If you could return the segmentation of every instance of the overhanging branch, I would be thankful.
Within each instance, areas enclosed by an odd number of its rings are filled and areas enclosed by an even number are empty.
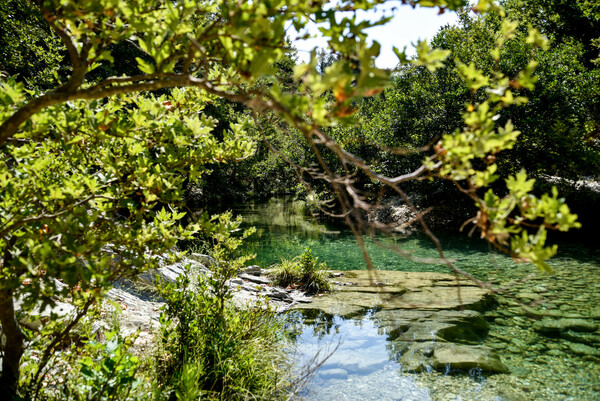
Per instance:
[[[63,87],[34,99],[18,110],[0,126],[0,146],[13,137],[21,125],[36,113],[48,107],[72,100],[90,100],[99,99],[125,93],[152,91],[168,88],[181,87],[198,87],[203,89],[207,92],[230,100],[242,103],[254,109],[262,110],[266,109],[281,110],[282,106],[269,99],[259,98],[260,94],[238,93],[222,90],[210,81],[182,74],[159,74],[153,76],[159,79],[144,81],[142,76],[138,76],[123,78],[110,78],[96,85],[83,89],[65,91]],[[122,83],[118,85],[111,85],[114,83]]]

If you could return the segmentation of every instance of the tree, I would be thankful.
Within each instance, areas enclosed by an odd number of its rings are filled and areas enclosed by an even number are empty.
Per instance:
[[[66,51],[59,38],[52,31],[44,19],[35,3],[29,0],[8,0],[0,3],[0,15],[3,22],[0,28],[0,72],[9,76],[16,76],[19,81],[26,82],[29,87],[38,87],[49,89],[55,86],[59,77],[64,78],[68,72],[65,61]]]
[[[596,141],[598,121],[598,86],[600,70],[590,62],[590,34],[599,30],[598,22],[574,11],[582,5],[578,2],[524,2],[513,0],[504,2],[508,18],[521,21],[521,26],[503,48],[497,69],[508,76],[514,76],[527,65],[531,57],[532,45],[527,42],[528,35],[524,27],[530,24],[549,38],[547,46],[535,50],[534,56],[536,85],[525,88],[512,88],[515,94],[528,97],[528,102],[518,107],[505,108],[499,116],[499,124],[511,120],[517,129],[522,131],[513,148],[499,156],[499,167],[504,174],[513,174],[523,168],[532,174],[548,174],[571,178],[583,176],[597,176],[600,172],[599,148]],[[437,34],[432,43],[435,48],[451,51],[452,57],[446,61],[446,65],[436,71],[426,92],[431,97],[444,95],[444,111],[438,114],[453,116],[453,125],[457,122],[460,113],[455,105],[470,102],[470,93],[460,78],[457,63],[473,63],[475,67],[489,74],[496,68],[494,59],[490,53],[494,45],[494,38],[501,34],[501,16],[496,13],[489,13],[481,17],[465,13],[461,15],[459,26],[444,28]],[[425,86],[425,80],[419,78],[412,80],[408,77],[400,82],[413,82],[413,86]],[[426,108],[416,118],[426,118],[430,109]],[[558,13],[559,10],[571,9],[571,13]],[[485,93],[481,89],[476,95],[480,98]],[[596,30],[586,28],[595,26]]]
[[[52,339],[47,350],[53,349],[117,277],[131,277],[158,264],[157,256],[169,250],[179,239],[191,239],[198,225],[181,226],[182,215],[175,206],[182,201],[182,183],[200,178],[210,164],[247,157],[254,151],[245,129],[253,121],[242,119],[229,127],[220,138],[211,135],[218,123],[206,110],[221,99],[246,105],[258,126],[260,115],[275,115],[300,135],[311,149],[321,170],[293,165],[300,176],[307,174],[330,183],[349,223],[355,231],[360,209],[369,208],[353,182],[355,170],[403,195],[400,183],[436,176],[469,185],[463,189],[480,207],[476,224],[486,239],[517,257],[544,267],[544,260],[556,250],[545,245],[545,228],[566,229],[577,226],[576,219],[555,192],[539,199],[530,194],[531,182],[523,172],[507,180],[509,194],[502,198],[489,191],[482,199],[478,191],[496,179],[494,163],[475,168],[475,161],[511,147],[518,134],[509,123],[496,129],[493,116],[513,101],[505,76],[497,75],[492,82],[472,66],[464,66],[462,75],[471,91],[488,85],[492,94],[464,114],[465,130],[443,137],[434,154],[414,171],[396,176],[382,175],[339,145],[326,131],[335,126],[352,124],[356,101],[381,91],[390,73],[373,65],[380,45],[368,42],[365,30],[388,19],[372,23],[356,21],[356,10],[373,8],[379,1],[359,0],[336,3],[277,0],[272,2],[83,0],[76,2],[41,0],[36,4],[45,22],[61,41],[70,59],[70,75],[49,91],[29,89],[13,78],[3,81],[0,96],[0,251],[0,320],[6,340],[0,383],[10,396],[15,394],[20,374],[19,365],[25,343],[14,305],[15,298],[23,299],[26,311],[53,303],[56,296],[70,296],[79,310]],[[290,24],[301,32],[309,20],[326,23],[322,30],[337,61],[318,72],[316,53],[309,64],[295,67],[296,89],[276,77],[275,65],[287,54],[286,31]],[[126,41],[144,54],[135,58],[138,68],[116,68],[115,51]],[[432,71],[440,65],[446,54],[421,44],[416,63]],[[422,1],[423,5],[456,8],[463,1]],[[105,73],[93,75],[95,68],[104,71],[128,71],[131,75],[105,77]],[[49,353],[45,353],[40,367],[30,380],[39,381]],[[503,23],[503,38],[514,34],[514,23]],[[342,170],[341,176],[327,164],[333,160]],[[541,42],[535,32],[530,35],[533,45]],[[492,6],[486,1],[479,1],[481,11]],[[519,81],[528,86],[529,74]],[[495,48],[504,45],[499,38]]]

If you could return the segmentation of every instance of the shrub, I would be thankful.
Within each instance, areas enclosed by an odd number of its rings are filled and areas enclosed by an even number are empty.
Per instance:
[[[242,239],[250,234],[247,230],[240,239],[232,236],[239,228],[241,220],[231,220],[231,214],[227,213],[205,222],[203,228],[212,240],[211,255],[214,259],[210,273],[194,276],[189,269],[173,283],[158,285],[159,291],[167,303],[160,317],[162,350],[159,354],[157,377],[162,381],[162,390],[174,394],[178,400],[198,399],[199,395],[212,399],[276,399],[282,396],[287,386],[288,375],[282,373],[287,365],[283,344],[286,340],[282,319],[261,305],[244,308],[236,308],[231,301],[232,293],[226,282],[237,274],[239,268],[249,257],[232,258]]]
[[[291,260],[282,260],[282,262],[274,267],[270,274],[274,284],[285,287],[289,286],[298,287],[309,293],[317,293],[331,290],[331,285],[327,279],[327,267],[326,263],[318,263],[318,259],[312,255],[312,250],[308,248],[303,254]]]
[[[41,364],[38,355],[43,354],[45,344],[36,344],[29,349],[23,367],[23,379],[21,385],[27,400],[118,400],[129,401],[148,400],[158,388],[152,384],[144,369],[144,360],[131,352],[136,335],[124,337],[114,330],[104,333],[102,341],[96,339],[97,335],[90,331],[91,325],[88,321],[72,332],[69,337],[52,352],[46,365]]]
[[[259,307],[238,309],[229,302],[221,303],[215,290],[213,277],[200,276],[193,279],[188,272],[185,276],[180,277],[176,283],[163,286],[160,291],[168,304],[160,316],[163,353],[158,364],[159,371],[157,376],[162,379],[164,388],[175,393],[178,399],[197,399],[198,393],[212,399],[245,399],[249,394],[258,399],[276,399],[285,386],[286,376],[281,373],[285,363],[282,344],[285,340],[281,320],[268,310]]]

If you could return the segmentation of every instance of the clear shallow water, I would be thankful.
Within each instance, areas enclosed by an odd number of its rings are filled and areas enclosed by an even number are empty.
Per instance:
[[[491,324],[490,334],[483,344],[497,349],[512,374],[483,375],[479,372],[449,374],[434,371],[417,374],[400,373],[398,365],[386,358],[389,343],[367,315],[361,320],[345,321],[337,316],[331,321],[291,318],[293,330],[299,333],[297,344],[299,361],[307,362],[320,350],[321,355],[341,342],[336,352],[314,376],[303,396],[308,400],[361,400],[365,399],[400,400],[600,400],[600,353],[597,341],[600,332],[594,333],[596,340],[586,345],[561,338],[541,335],[532,329],[535,320],[525,315],[514,299],[501,300],[497,309],[487,312],[484,316]],[[600,324],[600,249],[592,249],[570,244],[560,244],[560,254],[549,263],[556,270],[553,275],[539,274],[533,266],[515,263],[508,257],[491,251],[484,241],[459,235],[444,234],[440,236],[446,255],[455,261],[456,265],[482,279],[504,288],[522,302],[531,304],[537,312],[550,314],[556,317],[583,318]],[[365,268],[365,263],[352,234],[342,228],[338,234],[323,234],[322,229],[331,230],[337,227],[319,227],[302,213],[302,205],[282,199],[275,199],[268,203],[247,204],[237,209],[248,225],[257,227],[257,232],[246,245],[246,251],[257,253],[256,263],[264,267],[301,254],[308,247],[332,269],[347,270]],[[366,238],[367,246],[377,269],[393,270],[449,272],[443,265],[412,262],[376,245],[377,239]],[[390,241],[415,257],[434,258],[438,255],[431,241],[421,234],[406,238],[395,238]]]
[[[298,366],[305,366],[317,362],[322,362],[307,387],[300,395],[306,399],[317,400],[369,400],[378,401],[395,400],[430,401],[429,391],[416,383],[412,377],[399,375],[400,364],[390,360],[386,338],[371,320],[345,320],[335,317],[330,321],[317,322],[313,320],[309,323],[299,314],[290,314],[290,320],[298,325],[299,331],[296,339],[299,346],[295,355],[295,361]]]

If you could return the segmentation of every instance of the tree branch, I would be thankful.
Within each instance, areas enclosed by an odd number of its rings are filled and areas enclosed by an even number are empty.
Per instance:
[[[261,110],[270,109],[282,112],[284,108],[278,103],[258,97],[259,93],[237,93],[221,90],[210,81],[193,77],[185,74],[164,74],[159,79],[142,82],[134,82],[144,80],[141,76],[122,78],[109,78],[110,82],[105,81],[85,89],[74,90],[70,87],[68,91],[63,90],[64,86],[54,91],[41,96],[31,101],[17,111],[0,126],[0,146],[12,138],[22,124],[26,122],[31,116],[43,109],[57,104],[72,100],[90,100],[99,99],[119,94],[135,92],[152,91],[168,88],[181,87],[198,87],[212,94],[234,101],[242,103],[252,108]],[[132,82],[122,85],[107,86],[111,82],[120,82]]]
[[[104,195],[93,194],[67,207],[62,211],[51,214],[47,214],[43,213],[40,215],[23,219],[18,221],[7,227],[5,226],[0,233],[0,237],[5,235],[17,227],[33,222],[38,221],[45,219],[50,219],[58,217],[67,213],[71,211],[76,207],[84,204],[90,201],[90,200],[102,198],[107,199],[114,200],[114,198],[111,198]],[[107,188],[109,185],[104,185],[101,189]],[[109,183],[117,181],[116,179],[112,179]]]

